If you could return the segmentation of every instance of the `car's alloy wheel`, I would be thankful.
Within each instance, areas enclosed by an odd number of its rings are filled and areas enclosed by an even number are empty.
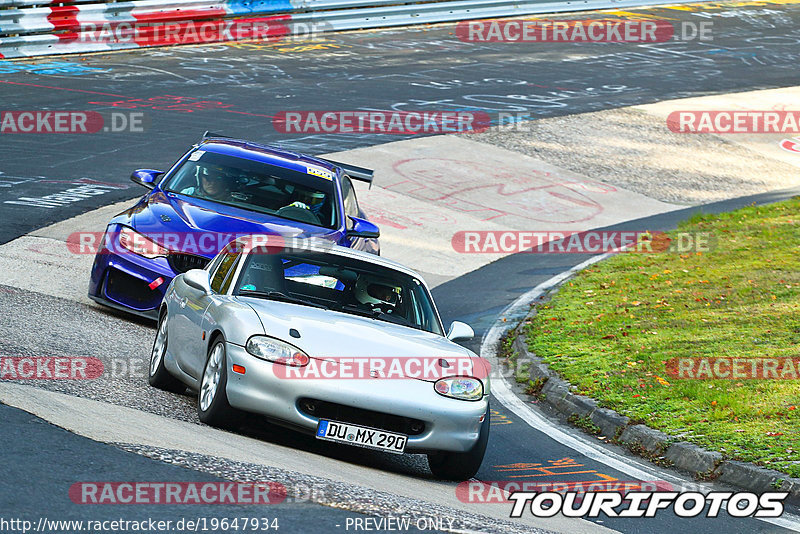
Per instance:
[[[207,411],[211,405],[217,392],[222,372],[221,367],[223,361],[224,351],[224,347],[222,343],[217,343],[213,348],[203,375],[199,399],[201,411]]]
[[[148,381],[151,386],[164,390],[177,393],[181,393],[185,391],[186,385],[170,374],[165,367],[164,362],[168,344],[168,336],[166,311],[160,315],[155,341],[151,353]]]
[[[219,337],[212,344],[202,376],[198,398],[197,410],[199,419],[209,425],[224,428],[231,428],[237,425],[239,412],[232,408],[228,402],[226,391],[227,377],[227,368],[225,342],[223,338]]]
[[[150,368],[150,376],[155,375],[163,359],[164,353],[166,352],[167,330],[167,321],[162,319],[159,323],[159,325],[151,355]]]

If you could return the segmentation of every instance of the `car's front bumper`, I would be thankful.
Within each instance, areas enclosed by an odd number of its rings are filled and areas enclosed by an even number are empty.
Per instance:
[[[120,254],[104,249],[97,254],[92,268],[88,294],[90,298],[102,304],[148,317],[156,315],[164,296],[165,291],[175,274],[164,259],[158,258],[153,260],[132,254]]]
[[[107,243],[111,239],[118,239],[120,225],[110,225],[105,234],[100,247],[96,254],[90,276],[88,295],[92,300],[107,306],[146,317],[155,319],[167,288],[178,272],[166,257],[149,258],[124,250],[119,243]],[[206,258],[184,254],[178,256],[194,258],[198,261],[207,262]]]
[[[275,376],[274,367],[278,365],[252,356],[243,347],[227,342],[227,396],[231,406],[246,411],[260,414],[310,433],[315,433],[319,419],[301,409],[300,400],[310,398],[325,402],[424,422],[424,428],[420,433],[409,435],[406,450],[410,452],[424,452],[445,451],[463,452],[469,450],[477,441],[483,417],[487,416],[488,396],[478,401],[465,401],[443,397],[435,392],[432,383],[414,379],[292,379]],[[244,366],[245,374],[233,373],[233,365]],[[365,424],[357,420],[350,420],[356,424]]]

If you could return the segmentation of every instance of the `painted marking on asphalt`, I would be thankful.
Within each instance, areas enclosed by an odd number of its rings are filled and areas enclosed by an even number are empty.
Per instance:
[[[492,394],[504,406],[536,430],[590,459],[596,461],[637,480],[662,480],[681,488],[687,481],[668,472],[657,470],[632,458],[621,455],[609,450],[601,450],[592,442],[579,435],[567,432],[527,405],[514,394],[505,378],[501,375],[492,384]],[[504,332],[526,315],[535,299],[581,270],[613,255],[609,253],[592,257],[585,261],[547,280],[520,296],[500,313],[491,327],[483,336],[480,348],[480,356],[491,361],[496,360],[495,349]],[[785,512],[781,518],[754,518],[790,530],[800,532],[800,517]],[[712,486],[695,482],[694,485],[707,491],[712,491]]]
[[[548,465],[544,465],[540,463],[516,463],[504,465],[499,465],[493,466],[500,472],[506,473],[511,472],[515,473],[526,472],[522,474],[507,475],[510,478],[540,477],[545,476],[551,477],[578,474],[583,474],[600,473],[593,469],[586,469],[580,470],[579,467],[585,467],[585,465],[579,463],[574,459],[568,457],[558,460],[547,460]],[[615,480],[613,477],[609,480]],[[609,475],[601,475],[605,477]]]
[[[496,410],[492,409],[491,412],[491,417],[492,417],[490,425],[492,426],[512,424],[514,422],[509,417]]]

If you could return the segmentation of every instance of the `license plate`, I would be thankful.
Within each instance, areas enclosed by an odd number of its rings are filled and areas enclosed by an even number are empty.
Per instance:
[[[375,449],[402,455],[407,441],[407,436],[352,424],[326,420],[320,420],[318,426],[316,434],[317,439],[339,442],[361,447]]]

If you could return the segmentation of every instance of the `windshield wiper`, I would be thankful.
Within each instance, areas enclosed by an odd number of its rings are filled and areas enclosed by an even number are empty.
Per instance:
[[[350,313],[384,321],[420,329],[420,327],[412,323],[407,319],[399,315],[394,315],[386,313],[380,310],[373,310],[365,309],[355,305],[349,304],[345,304],[335,308],[335,311]]]
[[[249,296],[291,303],[299,304],[328,310],[329,308],[323,305],[311,301],[296,297],[277,291],[239,290],[239,296]]]
[[[361,307],[355,305],[349,304],[344,304],[335,308],[335,311],[338,311],[346,313],[350,313],[367,317],[372,318],[376,318],[383,313],[377,310],[365,309]]]

